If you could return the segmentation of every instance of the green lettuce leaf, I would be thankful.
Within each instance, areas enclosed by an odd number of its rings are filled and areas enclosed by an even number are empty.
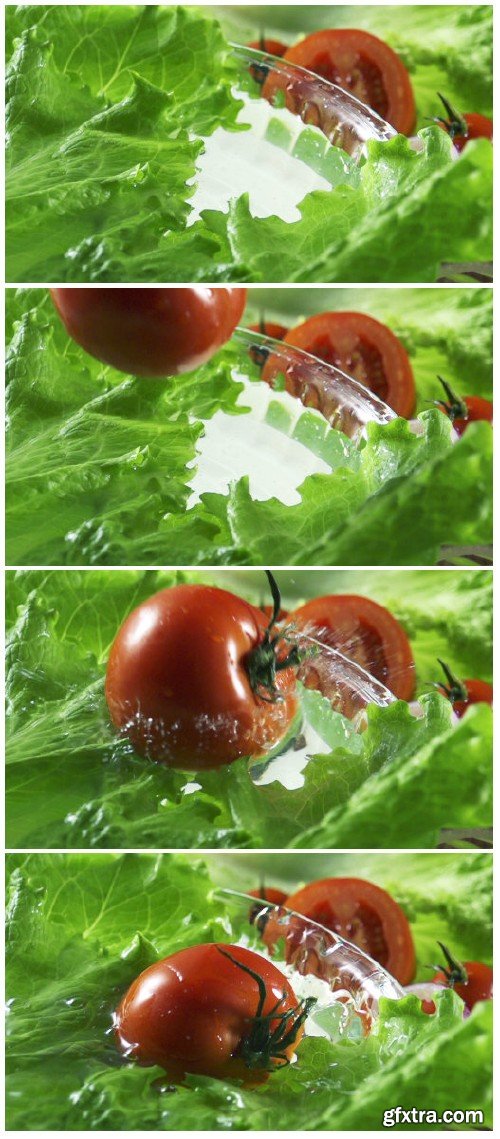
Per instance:
[[[297,489],[297,505],[286,505],[276,498],[253,499],[245,477],[231,484],[227,493],[202,493],[197,504],[190,504],[191,484],[206,425],[218,411],[224,413],[229,434],[233,415],[250,414],[233,371],[240,361],[235,344],[228,344],[213,360],[189,376],[143,383],[102,365],[69,340],[45,290],[23,289],[8,292],[7,415],[7,540],[9,564],[98,565],[276,564],[276,549],[287,564],[432,564],[439,560],[441,545],[487,545],[491,536],[491,425],[473,423],[458,444],[452,444],[447,418],[435,410],[422,414],[422,435],[414,435],[403,420],[384,428],[370,425],[367,442],[359,450],[308,410],[294,418],[274,394],[265,417],[281,443],[283,435],[292,437],[325,462],[329,472],[309,475]],[[415,290],[415,318],[402,309],[406,343],[413,352],[417,389],[422,375],[422,406],[435,385],[434,368],[452,360],[462,389],[474,354],[483,386],[490,366],[489,292],[482,303],[470,300],[478,325],[467,348],[462,332],[445,341],[457,318],[456,302],[443,300],[443,316],[428,322],[425,304],[418,307],[419,292]],[[249,361],[245,371],[257,382],[258,374]],[[466,308],[457,311],[461,330]],[[466,289],[468,298],[479,294]]]
[[[76,280],[93,279],[130,279],[123,265],[130,247],[145,253],[155,248],[162,231],[184,225],[190,210],[188,181],[195,176],[195,161],[202,147],[201,136],[210,134],[219,125],[233,128],[240,105],[231,95],[232,76],[227,49],[217,23],[186,7],[75,6],[64,9],[29,6],[9,9],[9,34],[14,43],[7,76],[9,135],[9,239],[11,280],[58,280],[61,272]]]
[[[195,942],[236,939],[249,923],[215,900],[208,870],[196,856],[10,855],[7,937],[8,1038],[7,1125],[12,1130],[380,1130],[384,1111],[398,1105],[441,1112],[452,1107],[484,1112],[484,1126],[491,1126],[491,1003],[478,1005],[469,1020],[462,1020],[462,1002],[449,990],[439,998],[436,1016],[426,1017],[416,997],[381,1002],[379,1032],[357,1043],[308,1037],[300,1045],[297,1064],[276,1074],[263,1086],[252,1090],[194,1075],[172,1094],[159,1069],[143,1069],[119,1059],[110,1031],[112,1011],[135,976],[156,959]],[[471,890],[475,922],[475,954],[484,961],[491,955],[491,859],[487,854],[457,856],[415,855],[410,859],[387,858],[400,895],[408,894],[412,924],[418,929],[421,908],[428,926],[441,932],[445,914],[456,954],[464,957],[471,949],[467,930],[456,920],[465,888]],[[364,856],[352,856],[345,869],[353,875],[366,873]],[[418,968],[421,973],[427,962],[417,938]],[[224,881],[224,867],[219,864],[216,876]]]
[[[331,147],[321,166],[332,189],[312,192],[299,203],[300,221],[253,217],[246,195],[229,203],[228,210],[205,210],[196,221],[190,206],[198,156],[216,127],[235,130],[241,103],[231,95],[237,69],[217,21],[191,8],[73,6],[65,10],[29,6],[9,9],[8,39],[12,47],[7,73],[7,117],[9,136],[7,174],[8,276],[10,280],[107,281],[305,280],[310,281],[434,281],[443,262],[487,261],[491,256],[491,144],[486,140],[470,143],[458,159],[445,132],[434,126],[421,131],[422,152],[417,154],[402,136],[387,143],[371,143],[360,174],[352,160],[339,163]],[[489,15],[486,7],[472,11],[475,36],[488,77]],[[450,32],[461,45],[454,57],[456,75],[464,67],[463,26],[453,9]],[[306,128],[295,148],[314,166],[318,137]],[[438,67],[446,87],[445,31],[439,36]],[[413,41],[421,34],[418,16]]]
[[[486,543],[491,540],[491,477],[492,433],[489,423],[471,425],[458,444],[452,445],[444,416],[435,410],[422,414],[423,434],[416,437],[403,419],[386,426],[368,425],[368,442],[361,454],[360,470],[353,471],[344,467],[329,475],[310,475],[300,487],[301,503],[286,507],[274,497],[264,501],[252,501],[246,479],[231,487],[228,511],[233,539],[249,551],[252,564],[274,562],[273,551],[279,548],[281,561],[286,564],[335,565],[397,565],[434,564],[439,556],[443,504],[457,502],[457,509],[447,513],[447,543],[472,545],[480,532]]]
[[[449,137],[435,126],[420,131],[422,150],[418,155],[402,135],[386,143],[370,142],[359,186],[341,185],[333,191],[314,191],[299,204],[300,221],[287,222],[276,216],[253,219],[247,198],[243,197],[229,207],[218,260],[236,265],[231,279],[259,281],[422,282],[435,280],[442,261],[488,260],[491,255],[491,186],[492,146],[486,139],[469,144],[458,161],[453,155]],[[222,232],[220,217],[204,211],[199,233]]]
[[[7,662],[8,736],[7,759],[8,845],[13,847],[204,848],[254,847],[390,847],[435,846],[442,828],[488,827],[491,816],[491,708],[478,704],[458,723],[453,723],[449,704],[438,693],[429,693],[429,683],[437,677],[437,656],[447,660],[460,676],[491,676],[491,572],[435,571],[375,573],[366,574],[290,572],[282,578],[284,604],[291,609],[311,593],[360,591],[389,606],[404,625],[414,648],[422,718],[414,719],[403,702],[368,710],[369,728],[360,734],[317,693],[302,692],[303,712],[325,746],[305,767],[303,786],[287,790],[270,767],[272,781],[262,784],[262,761],[249,771],[247,760],[191,777],[141,760],[126,741],[118,739],[110,723],[104,697],[104,677],[110,645],[128,612],[158,589],[186,579],[214,582],[262,604],[264,575],[216,571],[69,571],[9,571],[7,590],[8,624]]]

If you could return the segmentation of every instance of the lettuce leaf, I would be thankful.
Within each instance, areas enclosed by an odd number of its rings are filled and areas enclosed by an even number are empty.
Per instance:
[[[192,1075],[172,1095],[166,1087],[160,1069],[144,1069],[120,1060],[109,1032],[112,1010],[136,974],[159,957],[196,942],[236,939],[242,931],[241,919],[215,900],[207,868],[197,856],[109,855],[10,855],[7,937],[8,1036],[7,1125],[12,1130],[380,1130],[383,1112],[396,1105],[436,1110],[438,1114],[451,1107],[484,1111],[484,1126],[491,1126],[491,1003],[478,1005],[469,1020],[462,1020],[462,1002],[449,990],[439,998],[437,1015],[426,1018],[416,997],[381,1002],[379,1032],[358,1043],[307,1038],[301,1043],[298,1063],[277,1074],[256,1090]],[[409,897],[409,917],[417,932],[421,915],[439,932],[447,924],[457,956],[468,956],[471,946],[468,931],[456,920],[466,888],[475,913],[474,955],[488,961],[491,953],[491,859],[488,855],[388,858],[399,898]],[[361,876],[368,872],[362,855],[343,860],[345,872]],[[417,936],[418,969],[425,972],[428,957]],[[217,878],[224,881],[224,863],[218,865]],[[307,855],[302,865],[307,875]]]
[[[158,589],[185,579],[215,582],[261,604],[264,577],[219,571],[43,571],[8,572],[7,697],[8,701],[7,788],[9,847],[206,848],[419,847],[436,845],[442,828],[488,827],[491,817],[491,709],[482,704],[470,709],[462,721],[452,723],[449,703],[428,687],[437,674],[437,656],[447,659],[461,675],[491,676],[491,573],[487,571],[429,571],[366,575],[366,594],[388,604],[404,625],[416,650],[417,689],[424,712],[421,719],[412,718],[405,703],[369,710],[369,727],[359,735],[318,693],[302,692],[303,710],[324,743],[324,753],[308,760],[302,786],[290,791],[276,777],[264,784],[253,780],[261,774],[262,762],[250,773],[247,760],[191,777],[144,761],[111,728],[104,697],[104,676],[109,648],[120,625],[130,610]],[[292,608],[312,591],[364,592],[365,574],[315,574],[305,571],[282,575],[284,605]]]
[[[7,416],[7,557],[9,564],[100,565],[275,564],[278,547],[282,564],[433,564],[439,559],[441,545],[487,545],[491,536],[491,425],[472,424],[458,444],[452,444],[447,419],[434,409],[422,414],[422,435],[414,435],[403,420],[384,428],[371,425],[366,445],[359,450],[307,411],[295,418],[279,403],[277,392],[266,413],[280,443],[289,435],[322,458],[329,471],[310,475],[298,486],[295,506],[273,497],[253,498],[245,477],[232,483],[226,493],[206,491],[194,505],[190,488],[206,426],[218,411],[225,415],[228,434],[234,415],[250,414],[233,371],[240,361],[235,345],[228,344],[212,361],[189,376],[145,383],[97,363],[68,338],[44,289],[8,291]],[[443,298],[442,313],[431,318],[418,290],[411,290],[416,309],[410,318],[405,289],[400,319],[413,358],[418,391],[422,375],[422,406],[435,385],[434,368],[452,363],[462,391],[474,356],[483,388],[490,370],[490,290],[465,291],[475,317],[468,346],[462,331],[466,301],[458,311],[449,290],[437,291]],[[258,374],[248,361],[245,371],[257,382]],[[391,291],[393,311],[399,312],[396,291]],[[266,453],[256,463],[266,467]]]
[[[361,172],[350,162],[326,162],[332,189],[311,192],[299,203],[300,221],[253,217],[245,195],[230,202],[228,210],[204,210],[196,220],[189,203],[194,191],[196,164],[206,140],[218,126],[235,131],[241,103],[232,94],[237,69],[217,21],[193,8],[74,6],[64,9],[28,5],[8,8],[8,40],[12,47],[7,73],[7,225],[8,279],[15,281],[302,281],[435,281],[442,262],[487,261],[491,256],[491,146],[487,139],[469,144],[458,160],[447,134],[434,125],[421,131],[422,152],[417,155],[402,136],[383,144],[371,143]],[[470,10],[480,60],[489,77],[488,50],[490,20],[487,7]],[[463,24],[453,8],[450,23],[462,51],[454,56],[456,75],[465,68]],[[437,66],[445,87],[449,71],[441,31]],[[413,43],[419,39],[420,25],[417,15]],[[310,131],[301,136],[306,151]],[[481,70],[474,60],[473,77]]]

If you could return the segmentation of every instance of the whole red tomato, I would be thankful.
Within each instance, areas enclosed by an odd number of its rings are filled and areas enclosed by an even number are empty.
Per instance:
[[[243,314],[246,298],[246,288],[196,286],[172,288],[82,288],[72,287],[50,289],[54,304],[70,336],[91,355],[125,373],[150,378],[158,378],[190,371],[204,363],[228,340]]]
[[[166,1070],[170,1078],[179,1081],[189,1072],[222,1079],[240,1079],[246,1084],[263,1083],[274,1070],[291,1062],[303,1034],[303,1026],[312,1001],[299,1002],[288,980],[274,964],[259,954],[238,945],[202,944],[185,949],[150,966],[133,982],[115,1013],[115,1034],[120,1051],[146,1065],[158,1064]]]
[[[249,891],[249,896],[266,903],[270,905],[282,905],[286,902],[288,895],[283,891],[277,888],[269,887],[263,885],[255,890]]]
[[[458,679],[443,660],[439,660],[446,679],[446,683],[437,683],[436,687],[450,702],[456,715],[460,718],[464,716],[469,707],[478,703],[486,703],[491,705],[493,701],[493,686],[488,682],[481,679]]]
[[[457,434],[461,437],[470,423],[480,421],[493,422],[493,405],[491,401],[479,396],[468,396],[462,397],[455,394],[445,379],[438,375],[439,381],[443,387],[446,399],[434,401],[435,405],[450,419]]]
[[[475,112],[460,114],[454,110],[447,99],[438,94],[440,100],[446,113],[446,117],[438,116],[433,120],[449,134],[457,151],[461,152],[470,140],[485,138],[492,142],[493,136],[493,121],[488,117]]]
[[[438,942],[445,959],[445,965],[434,974],[433,982],[454,989],[464,1002],[470,1012],[478,1002],[493,999],[493,971],[491,967],[481,962],[460,962],[454,958],[447,947],[443,943]],[[435,1010],[434,1001],[424,1000],[422,1006],[425,1013],[432,1014]]]
[[[106,677],[106,698],[114,725],[129,738],[138,754],[184,770],[199,770],[219,767],[243,756],[253,757],[266,754],[285,734],[298,707],[295,675],[294,656],[270,635],[270,625],[261,611],[228,591],[197,584],[184,584],[160,591],[134,610],[122,625],[111,648]]]
[[[261,37],[259,40],[251,41],[247,46],[252,49],[257,50],[278,57],[282,57],[285,53],[287,49],[287,45],[281,41],[271,38]]]

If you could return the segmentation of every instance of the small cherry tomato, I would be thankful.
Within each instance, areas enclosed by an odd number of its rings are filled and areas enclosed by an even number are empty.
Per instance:
[[[330,878],[313,882],[287,897],[286,908],[318,923],[356,945],[376,961],[403,985],[409,984],[414,976],[416,963],[414,946],[409,923],[402,909],[387,892],[374,884],[357,878]],[[280,925],[271,918],[264,929],[264,940],[270,947],[280,937]],[[287,959],[292,959],[294,948],[292,938],[287,944]]]
[[[287,327],[275,322],[266,321],[262,320],[259,324],[254,324],[249,326],[249,330],[281,341],[284,338],[288,331]]]
[[[462,436],[469,424],[474,421],[480,421],[493,422],[493,403],[481,397],[475,396],[460,397],[455,394],[448,383],[441,377],[437,377],[443,388],[447,399],[433,401],[439,410],[446,414],[452,423],[457,435]]]
[[[304,1026],[312,1001],[298,1001],[288,980],[280,970],[265,957],[238,945],[202,944],[185,949],[152,965],[137,977],[122,1000],[114,1016],[116,1040],[121,1051],[141,1064],[162,1066],[172,1080],[180,1082],[188,1072],[223,1079],[239,1079],[250,1085],[264,1082],[272,1072],[290,1063],[302,1038]]]
[[[272,633],[272,625],[258,609],[228,591],[202,585],[184,584],[160,591],[134,610],[122,625],[111,648],[106,677],[106,698],[113,723],[132,743],[138,754],[184,770],[211,769],[245,756],[253,757],[265,754],[285,735],[297,709],[295,654]]]
[[[173,288],[60,288],[51,290],[52,299],[69,335],[91,356],[128,374],[150,378],[158,378],[190,371],[205,363],[230,338],[245,309],[246,288],[196,286]]]
[[[441,984],[449,988],[453,988],[464,1002],[470,1012],[478,1002],[493,999],[493,969],[484,963],[467,961],[462,963],[455,959],[442,943],[438,942],[445,958],[445,965],[434,974],[433,983]],[[430,1014],[435,1011],[434,1001],[424,1001],[422,1005],[423,1011]]]
[[[438,660],[444,672],[447,684],[437,682],[436,687],[450,702],[457,717],[462,718],[469,707],[478,703],[486,703],[490,705],[493,703],[493,688],[490,683],[480,679],[470,679],[460,680],[455,677],[445,662]]]
[[[287,894],[283,891],[276,888],[262,886],[258,889],[249,891],[249,896],[255,898],[256,902],[251,908],[249,914],[249,919],[252,924],[257,920],[263,909],[262,903],[273,906],[282,906],[287,898]],[[268,916],[264,913],[264,926]]]
[[[474,112],[461,115],[454,111],[449,102],[442,95],[438,94],[446,113],[446,118],[438,116],[433,120],[449,134],[457,151],[461,152],[470,140],[485,138],[492,141],[493,135],[493,123],[491,119],[483,115]]]
[[[365,314],[354,312],[325,312],[312,317],[288,332],[284,338],[284,343],[297,347],[340,369],[369,389],[392,408],[399,416],[410,418],[415,405],[415,383],[409,358],[402,343],[387,326]],[[282,372],[282,364],[271,355],[263,368],[262,379],[272,385],[274,377]],[[300,374],[294,379],[294,373],[292,368],[287,374],[286,385],[291,394],[300,396]]]
[[[315,598],[295,610],[288,619],[293,628],[308,632],[324,644],[341,652],[374,676],[400,699],[411,700],[415,687],[415,667],[410,643],[404,630],[397,620],[386,608],[365,597],[339,594]],[[331,679],[327,660],[319,657],[305,658],[300,669],[300,678],[307,687],[318,689],[330,699],[335,698],[345,715],[352,715],[360,708],[354,695],[347,690],[340,691],[338,682]]]
[[[262,37],[257,41],[250,42],[247,46],[252,49],[261,51],[276,57],[282,57],[285,53],[288,46],[281,41],[271,38]]]
[[[255,898],[262,902],[269,902],[270,906],[282,906],[282,903],[286,902],[288,895],[284,890],[277,890],[276,886],[260,886],[258,890],[248,890],[248,898]]]
[[[255,924],[261,933],[265,928],[270,912],[264,910],[264,905],[275,906],[281,906],[286,902],[287,894],[283,891],[276,888],[262,886],[260,889],[248,892],[250,897],[254,897],[256,901],[249,911],[249,920],[251,924]]]
[[[266,617],[270,619],[273,613],[273,607],[269,605],[262,605],[261,610]],[[288,611],[284,609],[280,608],[276,618],[277,622],[283,622],[288,616]]]
[[[286,900],[288,896],[284,891],[272,887],[262,886],[255,890],[249,891],[249,896],[265,902],[272,905],[282,905]]]
[[[408,135],[413,131],[416,116],[414,95],[409,75],[400,57],[382,40],[366,31],[354,29],[324,29],[309,35],[285,51],[284,60],[308,70],[345,90],[370,107],[400,133]],[[287,106],[292,112],[297,110],[297,93],[300,97],[300,87],[294,92],[294,84],[285,76],[274,70],[266,80],[263,90],[265,97],[272,101],[278,90],[284,91]]]

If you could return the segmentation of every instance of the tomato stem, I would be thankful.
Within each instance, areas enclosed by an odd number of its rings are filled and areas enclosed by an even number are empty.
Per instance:
[[[443,105],[447,118],[437,116],[433,118],[433,121],[443,126],[449,135],[452,141],[456,138],[468,138],[468,129],[467,122],[452,108],[450,103],[443,95],[438,92],[438,97]]]
[[[296,1007],[280,1012],[280,1007],[287,998],[287,993],[283,992],[268,1014],[263,1013],[268,993],[263,978],[256,972],[236,959],[229,953],[218,946],[219,952],[237,967],[249,975],[257,984],[259,995],[257,1007],[249,1034],[242,1039],[234,1055],[240,1057],[249,1068],[256,1068],[270,1071],[291,1063],[285,1051],[295,1043],[299,1031],[307,1018],[312,1007],[317,1003],[316,998],[307,998],[297,1002]],[[277,1021],[276,1027],[272,1027],[272,1021]],[[282,1061],[281,1065],[275,1062]]]
[[[468,980],[468,974],[463,964],[453,957],[451,953],[445,945],[439,940],[437,943],[442,951],[445,958],[446,966],[431,966],[435,969],[443,973],[447,979],[448,986],[452,988],[457,984],[465,984]]]
[[[283,698],[276,685],[276,674],[291,667],[298,667],[301,662],[301,655],[297,645],[293,645],[284,659],[279,659],[277,649],[279,642],[284,640],[283,633],[273,634],[273,629],[278,618],[281,607],[281,594],[277,583],[271,571],[265,570],[271,591],[273,608],[271,616],[260,643],[248,654],[247,663],[247,670],[252,690],[257,697],[266,702],[271,703],[282,702]]]
[[[281,594],[277,582],[270,570],[265,571],[270,588],[273,602],[273,609],[268,626],[268,631],[269,633],[277,620],[281,609]]]
[[[463,684],[451,671],[448,665],[438,657],[438,662],[443,670],[447,684],[437,682],[433,685],[445,693],[447,698],[452,703],[467,700],[467,690]]]
[[[443,388],[448,401],[438,400],[432,401],[435,405],[441,408],[452,422],[457,419],[468,419],[468,408],[464,401],[454,393],[450,385],[439,374],[437,377]]]

